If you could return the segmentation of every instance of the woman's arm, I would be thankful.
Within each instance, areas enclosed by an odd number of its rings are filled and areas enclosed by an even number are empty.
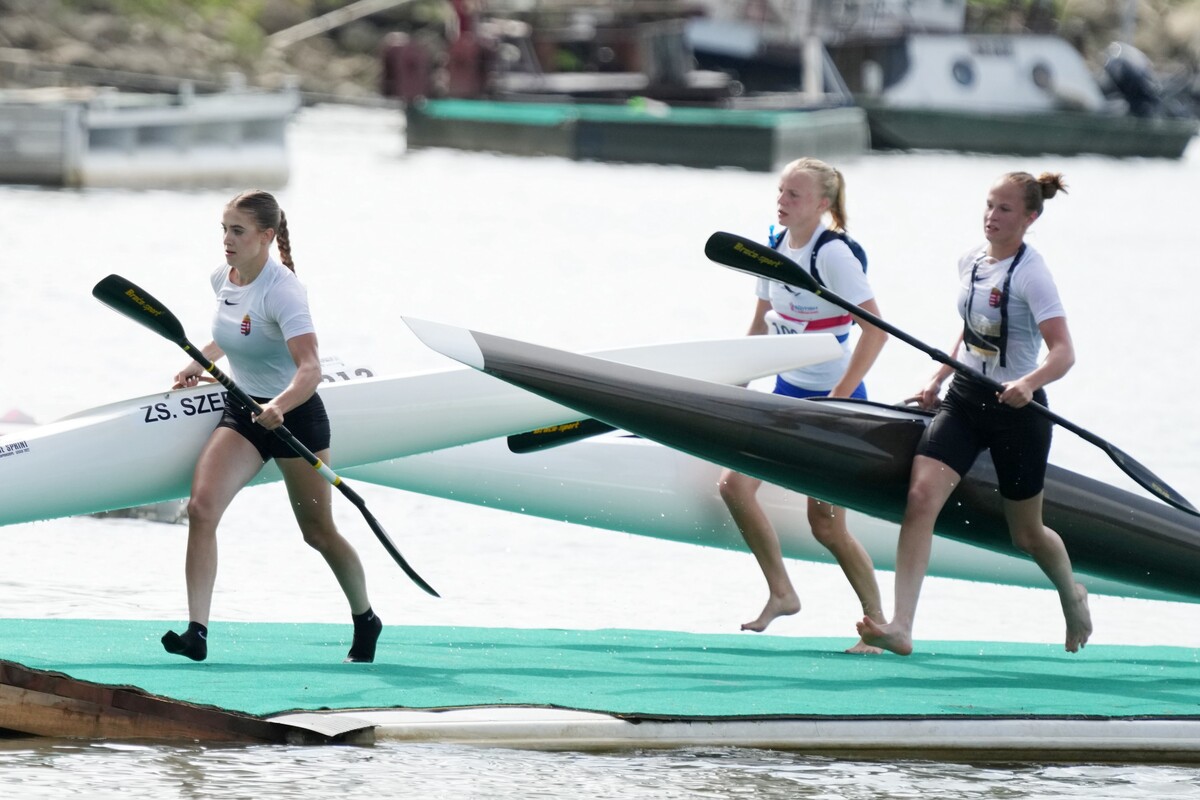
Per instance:
[[[297,369],[292,381],[281,393],[263,406],[262,412],[255,417],[255,422],[270,430],[282,424],[284,414],[308,400],[316,390],[321,380],[321,373],[317,338],[315,333],[306,333],[287,340],[287,345]]]
[[[915,403],[922,409],[931,411],[936,410],[940,403],[940,395],[942,383],[955,372],[954,368],[944,364],[940,364],[925,386],[912,396],[905,399],[905,403]],[[953,345],[948,352],[952,358],[957,358],[962,341],[962,333],[960,332]]]
[[[860,319],[861,332],[844,374],[830,392],[831,397],[849,397],[863,380],[887,341],[888,336],[885,331]],[[882,318],[876,300],[872,298],[859,304],[860,308],[874,316]]]
[[[765,315],[771,308],[771,304],[769,300],[759,299],[756,306],[754,316],[747,335],[763,335],[768,333],[768,329],[765,320]]]
[[[200,381],[215,382],[216,379],[209,376],[198,362],[193,360],[175,375],[172,389],[179,389],[197,385]],[[224,356],[224,351],[213,341],[201,348],[201,354],[210,361],[214,363]]]
[[[1021,378],[1006,383],[1004,391],[999,394],[1000,402],[1019,408],[1030,403],[1034,392],[1048,384],[1064,376],[1074,364],[1075,358],[1073,344],[1065,317],[1055,317],[1039,323],[1039,329],[1048,349],[1048,355],[1037,368]]]

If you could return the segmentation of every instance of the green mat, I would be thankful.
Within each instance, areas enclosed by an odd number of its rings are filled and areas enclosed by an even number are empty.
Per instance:
[[[487,705],[551,706],[654,717],[891,716],[1092,716],[1097,717],[1200,716],[1200,650],[1188,648],[1094,645],[1073,656],[1055,645],[978,642],[922,642],[922,652],[909,657],[845,655],[848,640],[621,630],[562,630],[392,626],[385,628],[375,664],[341,664],[349,644],[349,625],[216,622],[210,633],[210,659],[200,664],[164,653],[158,639],[170,625],[159,621],[0,619],[0,658],[95,683],[138,687],[152,694],[263,716],[290,710],[377,708],[436,708]]]

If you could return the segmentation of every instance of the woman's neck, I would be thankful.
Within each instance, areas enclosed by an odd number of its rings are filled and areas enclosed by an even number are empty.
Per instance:
[[[788,233],[787,244],[791,249],[796,250],[800,249],[806,246],[811,239],[820,221],[816,221],[795,227],[788,227]]]
[[[253,282],[261,273],[265,267],[267,260],[265,257],[260,263],[244,267],[231,267],[233,282],[240,286],[245,286]]]
[[[1012,257],[1017,253],[1024,241],[1019,239],[1014,242],[1004,243],[997,243],[989,242],[987,250],[987,255],[996,261],[1002,261]]]

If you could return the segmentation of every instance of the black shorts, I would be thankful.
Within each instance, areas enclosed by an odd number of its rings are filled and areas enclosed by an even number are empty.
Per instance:
[[[300,457],[281,437],[251,420],[249,410],[230,393],[218,426],[232,429],[253,444],[265,462],[272,458],[287,458]],[[330,447],[331,431],[328,417],[321,398],[315,393],[310,399],[285,414],[283,425],[312,452],[317,453]],[[270,398],[255,398],[255,402],[262,404],[268,402]]]
[[[917,448],[917,453],[942,462],[964,477],[982,450],[989,449],[997,473],[1000,495],[1008,500],[1019,501],[1034,497],[1043,490],[1053,426],[1046,416],[1028,407],[1016,408],[999,403],[993,389],[956,377],[932,422],[925,432]],[[1032,399],[1046,406],[1046,393],[1039,389]]]

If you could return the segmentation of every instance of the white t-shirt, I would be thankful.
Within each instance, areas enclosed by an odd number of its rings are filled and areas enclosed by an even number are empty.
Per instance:
[[[1046,320],[1066,316],[1054,280],[1040,253],[1026,243],[1024,252],[1012,273],[1007,306],[1007,337],[1005,351],[1005,366],[1000,366],[999,353],[963,344],[958,353],[959,360],[1001,383],[1017,379],[1036,369],[1043,340],[1038,325]],[[996,262],[986,258],[986,245],[974,248],[961,257],[958,265],[960,280],[958,303],[959,313],[976,333],[996,337],[1001,334],[1001,302],[1003,285],[1014,258]],[[978,261],[974,288],[971,281],[972,269]],[[971,319],[966,320],[969,301]]]
[[[844,309],[805,290],[760,277],[756,289],[757,297],[772,303],[767,322],[770,333],[831,333],[839,336],[848,334],[851,328],[850,317]],[[817,253],[817,267],[823,283],[832,292],[857,306],[875,296],[861,264],[843,241],[835,239],[825,243]],[[841,344],[843,352],[841,358],[782,373],[781,377],[792,385],[815,391],[830,391],[845,373],[851,354],[849,339]],[[800,249],[789,248],[786,234],[777,250],[807,270],[810,264],[812,247],[826,227],[820,223],[808,242]],[[831,326],[827,323],[842,320]]]
[[[224,264],[212,273],[211,280],[216,297],[216,306],[212,325],[213,339],[228,357],[232,375],[241,388],[249,395],[260,398],[274,398],[289,385],[297,369],[286,340],[315,331],[309,311],[306,290],[293,273],[273,258],[269,259],[256,279],[246,286],[237,286],[229,280],[230,267]]]

